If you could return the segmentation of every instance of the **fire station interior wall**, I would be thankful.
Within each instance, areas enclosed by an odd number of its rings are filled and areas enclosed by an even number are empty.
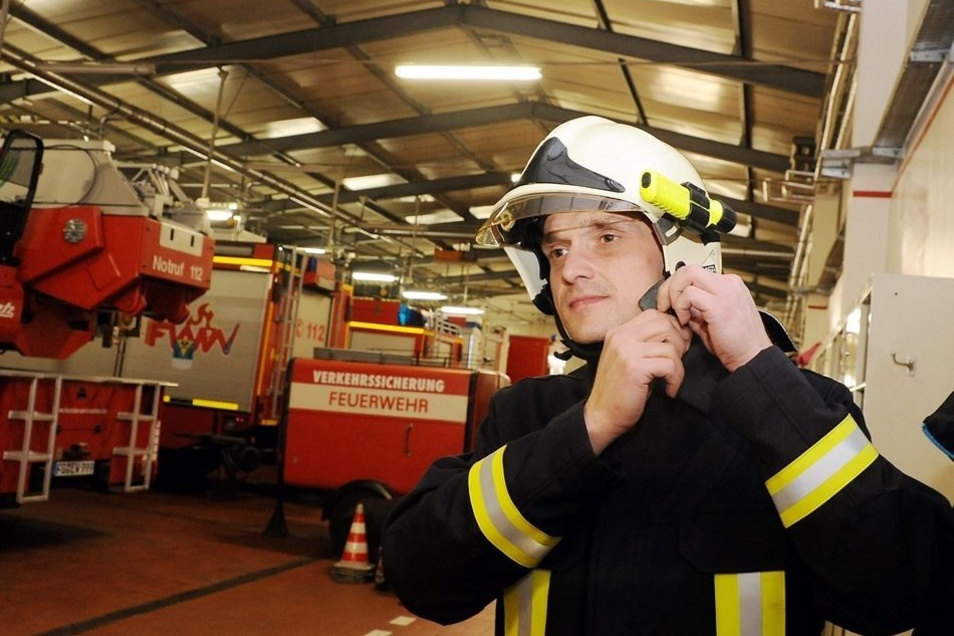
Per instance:
[[[951,96],[954,80],[950,75],[942,89],[935,110],[928,109],[934,116],[921,136],[908,148],[891,201],[890,232],[893,242],[888,255],[888,271],[907,274],[947,277],[954,277],[954,259],[951,255],[951,247],[954,243],[954,215],[950,209],[954,194],[954,182],[951,178],[951,168],[954,163],[954,146],[950,143],[954,136],[954,100]],[[949,328],[939,338],[954,342],[954,329]]]
[[[903,159],[898,167],[859,160],[854,167],[852,180],[845,183],[848,221],[840,296],[831,295],[832,305],[841,311],[831,311],[832,324],[838,324],[855,304],[873,274],[885,272],[935,276],[954,276],[954,264],[948,256],[954,229],[947,202],[954,187],[949,177],[953,152],[949,142],[954,124],[954,109],[950,97],[952,70],[947,63],[920,107],[921,111],[902,149]],[[852,120],[852,148],[864,148],[871,145],[882,122],[897,79],[904,66],[928,4],[925,0],[898,2],[880,0],[871,3],[861,15],[858,50],[857,93]],[[879,182],[870,178],[880,171],[884,173]],[[860,192],[885,198],[853,196]],[[884,225],[879,234],[872,228]]]
[[[877,132],[897,79],[906,61],[909,43],[921,21],[928,0],[865,0],[865,10],[857,14],[860,20],[856,96],[856,109],[852,132],[851,147],[871,146]]]
[[[891,187],[897,171],[890,165],[863,164],[854,166],[853,178],[847,183],[850,189],[849,208],[845,228],[844,262],[840,279],[844,296],[838,321],[845,318],[846,313],[856,304],[868,285],[872,274],[887,271],[887,255],[891,248],[891,238],[889,234],[889,222]]]
[[[876,244],[868,236],[851,237],[851,226],[846,237],[845,272],[858,271],[858,275],[842,282],[842,314],[833,317],[836,324],[853,307],[871,275],[882,272],[929,276],[954,277],[954,260],[950,256],[950,246],[954,244],[954,217],[949,210],[954,190],[954,180],[950,179],[954,150],[950,142],[954,133],[954,101],[951,97],[954,75],[949,64],[944,67],[921,107],[921,111],[902,150],[903,158],[899,166],[856,164],[852,181],[847,184],[850,192],[883,190],[886,197],[882,199],[886,226],[884,245]],[[906,6],[890,8],[891,2],[875,2],[862,18],[873,23],[867,26],[863,22],[859,46],[872,52],[871,57],[859,51],[859,74],[878,79],[872,82],[883,86],[887,77],[884,62],[875,51],[886,44],[875,36],[878,16],[906,10],[906,18],[896,17],[882,25],[892,35],[891,40],[902,40],[905,52],[911,43],[902,34],[914,32],[926,3],[919,0]],[[882,101],[873,98],[865,100],[860,87],[854,119],[856,130],[861,119],[868,118],[880,122],[884,112]],[[848,202],[848,218],[861,217],[855,224],[863,234],[873,221],[880,224],[881,208],[873,209],[873,215],[858,209],[857,197]],[[870,258],[875,250],[881,260],[874,265],[856,263],[860,259]],[[878,170],[884,172],[880,185],[873,186],[870,177]],[[871,198],[859,200],[862,206],[873,203]],[[897,23],[907,24],[907,29],[897,30]],[[945,338],[954,341],[954,334],[949,334]],[[858,248],[851,254],[852,242]],[[894,86],[889,80],[885,86]]]

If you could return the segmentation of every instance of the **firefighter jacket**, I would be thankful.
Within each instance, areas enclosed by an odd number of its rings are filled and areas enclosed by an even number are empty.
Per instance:
[[[586,435],[582,409],[596,371],[589,365],[569,375],[526,379],[495,394],[471,454],[439,459],[389,516],[383,540],[384,570],[389,585],[411,612],[445,625],[471,617],[496,600],[497,634],[597,635],[820,634],[825,619],[863,634],[890,634],[910,628],[935,599],[942,577],[936,565],[952,526],[950,504],[940,494],[894,469],[869,442],[861,415],[844,385],[798,368],[774,346],[729,375],[696,339],[683,359],[687,374],[675,399],[654,388],[639,423],[596,457]]]

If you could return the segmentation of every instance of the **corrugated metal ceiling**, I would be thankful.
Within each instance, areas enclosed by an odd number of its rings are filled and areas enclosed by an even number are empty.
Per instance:
[[[753,236],[726,238],[725,267],[745,277],[763,306],[784,302],[802,201],[778,199],[778,186],[790,167],[794,137],[815,138],[840,14],[805,0],[604,0],[447,2],[352,0],[32,0],[12,3],[3,41],[0,119],[4,127],[26,127],[48,138],[83,135],[105,138],[117,146],[117,158],[179,166],[188,194],[199,196],[207,151],[216,119],[215,158],[232,169],[212,171],[212,200],[240,200],[252,227],[278,242],[325,247],[333,224],[340,262],[411,273],[415,287],[433,287],[519,315],[531,315],[518,278],[501,251],[472,248],[469,242],[488,206],[501,196],[538,141],[559,122],[585,113],[641,125],[688,153],[711,189],[752,220]],[[416,83],[394,77],[397,63],[516,63],[541,65],[544,79],[536,84]],[[46,62],[151,62],[156,73],[146,76],[54,73],[43,69]],[[435,249],[470,251],[470,260],[451,262],[434,259]]]

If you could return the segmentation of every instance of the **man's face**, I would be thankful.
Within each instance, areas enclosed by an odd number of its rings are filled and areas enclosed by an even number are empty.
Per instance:
[[[644,221],[625,215],[603,212],[566,212],[549,215],[546,219],[541,247],[550,265],[549,283],[557,312],[569,336],[579,344],[601,342],[608,330],[629,320],[639,313],[638,301],[650,286],[662,276],[663,262],[661,251],[650,226]]]

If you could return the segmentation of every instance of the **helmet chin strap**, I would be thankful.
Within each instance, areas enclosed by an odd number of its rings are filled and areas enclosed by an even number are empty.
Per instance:
[[[584,344],[576,343],[568,334],[553,303],[552,294],[548,283],[546,283],[534,299],[533,303],[541,312],[554,317],[555,323],[563,343],[573,355],[588,362],[596,362],[599,358],[603,348],[603,342]]]

